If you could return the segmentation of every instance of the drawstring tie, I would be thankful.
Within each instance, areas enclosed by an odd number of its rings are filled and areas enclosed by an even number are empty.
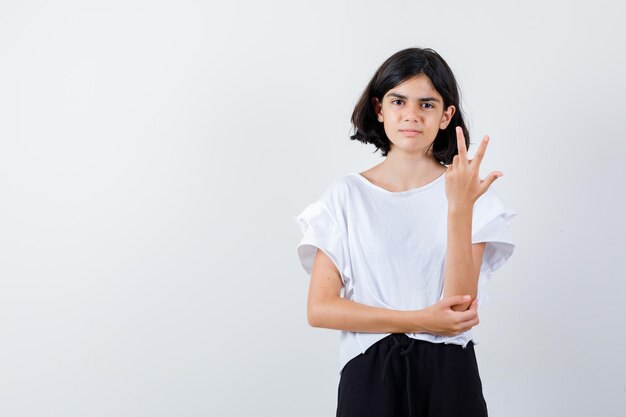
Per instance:
[[[415,338],[411,338],[410,342],[406,348],[400,351],[400,356],[404,357],[404,361],[406,366],[406,382],[408,401],[408,413],[409,417],[413,416],[412,392],[410,384],[411,378],[411,370],[409,353],[414,345],[416,340]],[[383,370],[383,375],[382,377],[383,385],[386,386],[385,378],[387,365],[391,357],[392,352],[397,348],[407,346],[398,341],[396,334],[392,337],[394,341],[394,346],[390,349],[385,359]]]

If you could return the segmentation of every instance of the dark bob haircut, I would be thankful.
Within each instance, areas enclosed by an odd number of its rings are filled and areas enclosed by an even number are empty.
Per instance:
[[[425,75],[429,78],[435,89],[442,96],[445,110],[451,105],[455,106],[456,110],[450,122],[445,130],[440,129],[435,139],[428,149],[432,151],[432,155],[442,164],[450,165],[454,156],[458,154],[455,126],[461,126],[464,134],[467,149],[469,149],[470,136],[464,121],[460,104],[460,94],[456,80],[449,66],[439,54],[430,48],[408,48],[395,53],[384,62],[376,72],[359,99],[352,114],[351,121],[354,127],[354,134],[349,138],[353,140],[358,140],[363,143],[370,143],[376,146],[375,152],[380,149],[383,157],[387,155],[392,145],[384,130],[384,124],[377,120],[374,102],[374,98],[378,98],[381,103],[384,96],[389,90],[415,76]]]

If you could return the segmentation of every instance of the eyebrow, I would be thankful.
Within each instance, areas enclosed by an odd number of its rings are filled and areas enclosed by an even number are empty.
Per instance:
[[[418,101],[424,102],[425,101],[429,101],[440,102],[440,100],[434,97],[423,97],[418,99]],[[389,93],[389,97],[395,97],[397,98],[406,100],[408,98],[407,97],[400,94],[394,93]]]

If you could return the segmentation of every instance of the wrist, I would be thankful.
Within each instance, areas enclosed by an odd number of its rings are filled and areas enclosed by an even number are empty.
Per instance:
[[[471,212],[473,209],[473,204],[471,203],[462,202],[457,203],[453,202],[452,203],[448,203],[448,213],[453,214],[460,213],[464,213]]]
[[[427,331],[424,325],[425,316],[426,316],[424,309],[419,310],[415,310],[409,311],[407,315],[408,321],[406,324],[406,326],[409,330],[410,333],[423,333],[427,332]]]

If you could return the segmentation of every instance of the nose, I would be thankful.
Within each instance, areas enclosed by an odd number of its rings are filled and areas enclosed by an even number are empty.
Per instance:
[[[404,119],[407,122],[413,122],[418,120],[420,116],[420,105],[419,103],[415,103],[413,104],[409,104],[405,106],[405,110]]]

